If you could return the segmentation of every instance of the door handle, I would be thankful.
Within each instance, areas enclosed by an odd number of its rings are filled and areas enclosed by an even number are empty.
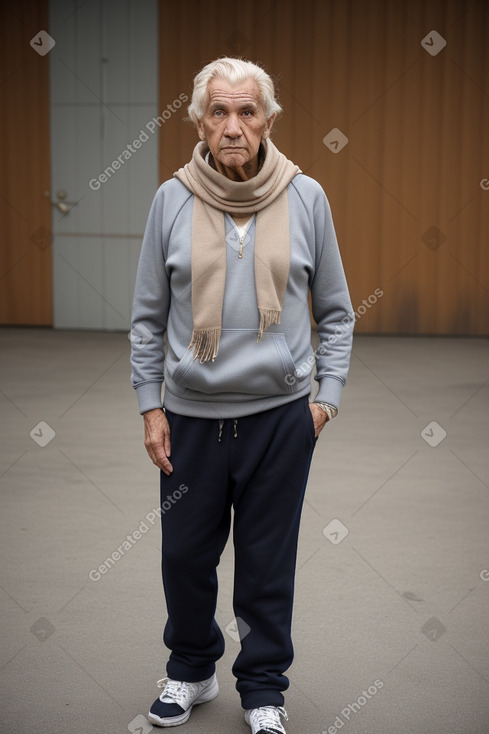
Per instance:
[[[65,202],[59,201],[53,202],[55,201],[51,201],[51,204],[57,208],[61,213],[65,214],[69,212],[71,207]]]
[[[67,214],[73,206],[74,206],[79,202],[74,202],[66,201],[67,193],[64,189],[60,189],[57,193],[57,201],[51,201],[51,204],[57,208],[62,214]],[[49,196],[49,192],[45,192],[48,196]]]

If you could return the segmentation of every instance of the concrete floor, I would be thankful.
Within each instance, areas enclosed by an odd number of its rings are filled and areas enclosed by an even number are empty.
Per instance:
[[[350,377],[338,418],[325,429],[317,445],[304,509],[298,565],[294,629],[296,658],[290,671],[291,685],[287,694],[288,734],[485,734],[489,733],[489,464],[488,459],[489,371],[488,340],[356,337]],[[164,675],[165,651],[160,640],[165,613],[159,570],[159,528],[156,521],[104,575],[92,574],[158,505],[158,473],[147,457],[142,442],[142,423],[129,382],[129,343],[125,335],[26,329],[4,329],[0,330],[1,552],[0,598],[3,632],[0,660],[1,695],[0,731],[15,734],[147,734],[151,729],[144,716],[157,693],[156,680]],[[222,692],[215,701],[197,708],[181,732],[247,733],[230,669],[239,644],[227,633],[227,651],[217,668]],[[229,545],[221,562],[218,619],[224,629],[233,619],[231,603],[232,555]]]

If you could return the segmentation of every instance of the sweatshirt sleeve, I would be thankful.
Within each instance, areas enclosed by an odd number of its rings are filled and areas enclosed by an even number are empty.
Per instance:
[[[316,354],[316,371],[315,380],[320,384],[315,400],[338,407],[342,390],[346,382],[349,367],[355,319],[337,241],[329,203],[320,186],[314,202],[314,219],[316,255],[316,267],[311,286],[312,310],[317,326],[319,344]]]
[[[138,266],[133,302],[130,338],[131,342],[131,382],[136,391],[141,414],[155,408],[162,408],[161,390],[163,381],[164,343],[170,300],[170,285],[164,259],[163,236],[163,224],[165,193],[163,184],[159,189],[153,201],[146,226]]]

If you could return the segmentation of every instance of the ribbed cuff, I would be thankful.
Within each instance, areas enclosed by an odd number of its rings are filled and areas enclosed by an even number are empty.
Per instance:
[[[284,705],[284,697],[281,691],[275,689],[269,690],[263,690],[261,687],[259,690],[246,692],[241,694],[241,704],[243,709],[248,710],[268,706],[279,707]]]
[[[342,391],[344,386],[342,381],[336,378],[330,377],[325,377],[321,379],[319,390],[317,394],[314,398],[314,401],[327,403],[339,409],[339,407]]]
[[[150,410],[160,408],[162,407],[161,391],[162,383],[160,382],[148,382],[138,386],[136,389],[140,415]]]

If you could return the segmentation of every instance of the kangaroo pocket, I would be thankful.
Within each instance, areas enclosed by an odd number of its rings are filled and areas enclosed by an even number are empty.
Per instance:
[[[257,342],[258,331],[249,329],[226,329],[222,331],[218,354],[214,362],[201,363],[193,358],[193,350],[187,350],[177,365],[171,377],[179,387],[208,394],[225,393],[237,393],[255,395],[273,395],[297,392],[310,377],[298,381],[294,376],[295,366],[284,333],[265,332],[261,341]]]

